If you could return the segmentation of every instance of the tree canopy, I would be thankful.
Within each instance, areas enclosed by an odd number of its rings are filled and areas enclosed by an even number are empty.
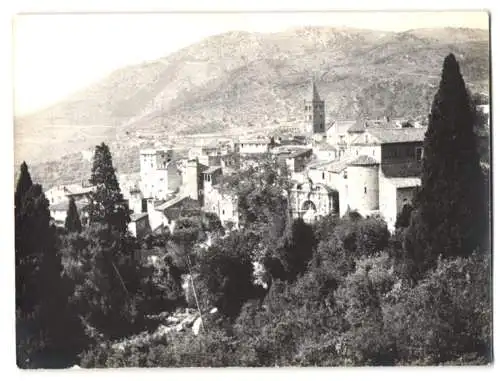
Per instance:
[[[424,152],[421,188],[416,201],[417,213],[411,224],[407,246],[409,256],[421,270],[440,257],[469,256],[483,240],[487,221],[486,214],[484,180],[481,170],[474,129],[475,112],[455,57],[451,54],[445,58],[439,88],[434,98],[429,119],[429,125],[424,142]]]
[[[96,145],[91,173],[90,182],[95,188],[91,193],[89,208],[89,217],[91,223],[98,222],[105,223],[110,229],[114,229],[122,234],[126,233],[128,224],[130,221],[129,210],[123,198],[112,162],[111,154],[107,145],[103,143],[97,146]]]

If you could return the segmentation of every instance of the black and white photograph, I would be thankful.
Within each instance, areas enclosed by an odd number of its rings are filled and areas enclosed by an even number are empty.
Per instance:
[[[13,191],[15,266],[15,360],[20,371],[40,369],[149,368],[225,368],[479,366],[493,365],[492,153],[490,13],[486,10],[352,11],[228,11],[21,13],[13,17]]]

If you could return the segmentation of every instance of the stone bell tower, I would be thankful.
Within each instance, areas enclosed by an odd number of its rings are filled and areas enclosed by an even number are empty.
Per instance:
[[[320,98],[314,79],[312,79],[304,102],[304,123],[305,131],[310,134],[321,134],[325,133],[325,102]]]

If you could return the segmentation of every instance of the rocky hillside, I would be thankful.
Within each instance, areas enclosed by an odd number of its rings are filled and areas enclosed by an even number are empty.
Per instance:
[[[138,146],[152,139],[157,140],[180,133],[195,133],[227,130],[248,131],[261,126],[278,125],[280,121],[301,117],[301,107],[311,76],[316,78],[320,94],[327,102],[327,117],[331,120],[336,118],[377,117],[384,115],[401,116],[425,116],[438,83],[443,59],[451,51],[458,57],[465,78],[472,91],[488,91],[489,67],[489,36],[487,31],[471,29],[427,29],[393,33],[354,29],[307,27],[269,34],[233,32],[211,37],[158,60],[128,67],[118,70],[105,79],[77,93],[60,103],[37,113],[16,120],[16,163],[23,159],[35,163],[59,159],[64,154],[73,154],[89,148],[101,141],[116,142],[122,147]]]

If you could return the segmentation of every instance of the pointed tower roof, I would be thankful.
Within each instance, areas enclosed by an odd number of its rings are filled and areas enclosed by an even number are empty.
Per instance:
[[[314,78],[312,78],[310,83],[310,87],[309,94],[313,95],[312,96],[312,101],[320,101],[321,99],[317,90],[317,89]]]

